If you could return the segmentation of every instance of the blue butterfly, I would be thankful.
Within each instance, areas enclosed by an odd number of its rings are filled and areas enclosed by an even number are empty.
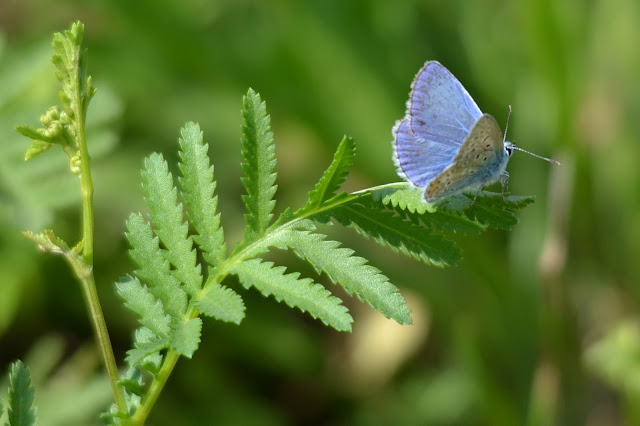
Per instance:
[[[413,81],[405,117],[394,125],[393,159],[399,175],[417,187],[424,188],[423,199],[431,204],[445,197],[468,191],[479,190],[488,185],[499,181],[504,185],[508,182],[507,163],[514,150],[520,150],[554,163],[558,162],[525,151],[504,139],[496,121],[490,114],[483,114],[464,87],[446,68],[436,61],[427,61]]]

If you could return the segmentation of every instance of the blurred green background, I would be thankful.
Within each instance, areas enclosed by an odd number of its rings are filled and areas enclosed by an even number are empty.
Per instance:
[[[356,166],[345,187],[351,191],[398,180],[391,159],[391,127],[404,113],[410,82],[425,60],[438,59],[462,81],[483,111],[493,114],[504,127],[509,103],[514,107],[508,137],[524,148],[564,162],[560,168],[516,152],[509,165],[511,192],[537,196],[537,203],[523,211],[514,232],[493,232],[459,240],[465,254],[460,266],[444,270],[428,267],[371,244],[338,227],[328,231],[385,272],[411,302],[415,325],[400,327],[355,300],[345,299],[355,317],[354,334],[341,334],[253,292],[243,291],[248,315],[240,327],[207,321],[201,347],[191,361],[180,361],[148,422],[155,425],[241,424],[246,425],[579,425],[640,424],[640,329],[637,306],[640,299],[640,81],[640,4],[637,0],[425,1],[316,1],[99,0],[85,1],[3,0],[0,5],[0,360],[3,368],[20,356],[33,371],[42,424],[90,424],[109,401],[109,388],[102,376],[81,292],[61,258],[41,255],[18,231],[51,228],[73,242],[79,232],[79,193],[63,155],[48,153],[27,165],[21,160],[30,142],[12,130],[17,123],[36,125],[39,115],[56,101],[57,88],[49,58],[51,36],[79,19],[84,22],[90,72],[99,91],[89,109],[89,147],[93,155],[96,210],[96,277],[117,358],[123,360],[136,319],[123,309],[112,284],[132,268],[123,234],[128,212],[143,211],[139,173],[143,158],[156,150],[175,163],[179,128],[188,120],[200,122],[216,168],[223,223],[228,238],[234,242],[242,232],[239,129],[241,101],[249,86],[261,93],[271,114],[278,159],[278,211],[289,205],[298,206],[327,165],[343,133],[355,137],[357,147]],[[282,256],[281,263],[305,268],[289,256]]]

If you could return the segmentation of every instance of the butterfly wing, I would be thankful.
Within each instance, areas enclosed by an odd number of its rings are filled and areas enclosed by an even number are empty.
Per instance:
[[[449,71],[436,61],[428,61],[415,77],[407,107],[406,117],[395,124],[394,131],[394,159],[399,175],[419,187],[424,187],[434,178],[450,165],[473,126],[482,114],[473,100],[461,84]]]
[[[437,61],[428,61],[418,73],[412,84],[412,90],[408,104],[408,114],[411,118],[411,128],[414,133],[434,143],[444,145],[453,145],[457,150],[468,135],[472,127],[483,114],[469,94],[456,77]]]
[[[486,113],[475,124],[453,160],[452,164],[430,182],[425,190],[424,197],[427,202],[433,202],[450,195],[469,189],[482,187],[498,180],[505,170],[509,157],[504,148],[502,133],[495,119]]]
[[[394,161],[399,175],[416,186],[423,188],[436,176],[442,172],[446,167],[450,165],[457,150],[441,145],[429,143],[423,139],[417,136],[410,130],[410,118],[405,118],[396,123],[393,132],[395,138],[394,145]]]

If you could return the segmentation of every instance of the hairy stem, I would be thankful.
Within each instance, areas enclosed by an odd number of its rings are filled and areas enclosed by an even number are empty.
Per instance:
[[[90,158],[86,142],[84,116],[82,109],[83,102],[80,92],[80,81],[76,72],[76,90],[74,90],[75,100],[76,131],[78,147],[80,154],[80,174],[83,218],[82,225],[82,241],[83,245],[82,260],[83,267],[81,272],[76,268],[76,273],[81,282],[85,298],[90,312],[90,316],[114,395],[114,399],[119,412],[126,413],[127,411],[125,396],[122,387],[118,385],[119,375],[106,324],[98,296],[93,273],[93,245],[94,231],[93,186],[90,163]]]

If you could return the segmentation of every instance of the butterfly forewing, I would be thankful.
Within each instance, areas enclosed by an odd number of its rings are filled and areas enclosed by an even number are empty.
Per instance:
[[[397,122],[394,128],[394,153],[393,158],[399,175],[419,187],[424,187],[451,164],[472,127],[482,115],[476,104],[461,84],[449,71],[436,61],[428,61],[418,73],[413,82],[405,118]]]
[[[457,193],[465,189],[482,187],[498,180],[504,171],[508,157],[504,150],[503,138],[499,127],[494,118],[485,113],[474,125],[454,159],[452,164],[430,182],[425,191],[425,200],[432,203],[443,197]]]
[[[427,143],[451,146],[456,152],[469,133],[472,127],[483,114],[461,83],[444,67],[438,61],[428,61],[418,73],[413,81],[408,107],[408,117],[410,117],[410,128],[416,134],[421,136]]]

